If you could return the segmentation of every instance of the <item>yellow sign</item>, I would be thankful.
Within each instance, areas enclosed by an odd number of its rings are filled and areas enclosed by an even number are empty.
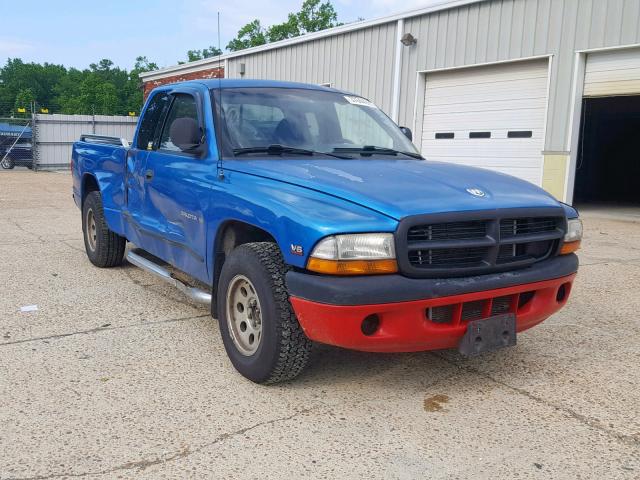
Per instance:
[[[17,112],[20,113],[26,113],[26,108],[22,107],[18,107],[20,108],[17,108]]]
[[[127,113],[129,114],[127,115],[132,116],[136,116],[136,112],[133,112],[131,111]]]
[[[48,114],[49,112],[48,108],[42,108],[41,107],[40,112],[44,114]]]

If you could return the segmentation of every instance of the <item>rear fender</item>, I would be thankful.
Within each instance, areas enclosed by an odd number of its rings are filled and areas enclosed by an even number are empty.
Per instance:
[[[123,223],[122,212],[126,201],[124,191],[124,173],[126,149],[122,147],[116,147],[78,142],[74,145],[75,168],[77,172],[77,178],[81,179],[77,188],[74,184],[74,196],[78,195],[80,200],[75,200],[82,209],[82,202],[90,190],[97,188],[101,195],[105,219],[109,229],[121,235],[125,232]]]

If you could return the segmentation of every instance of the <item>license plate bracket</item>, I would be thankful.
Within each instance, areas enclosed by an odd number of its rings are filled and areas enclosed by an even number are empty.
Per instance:
[[[467,330],[460,343],[458,349],[461,354],[469,357],[479,355],[483,353],[507,347],[516,345],[516,316],[512,313],[507,313],[483,319],[471,321],[467,324]]]

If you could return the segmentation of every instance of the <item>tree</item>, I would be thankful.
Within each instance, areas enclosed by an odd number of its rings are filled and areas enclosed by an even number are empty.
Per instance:
[[[269,42],[273,42],[295,37],[300,35],[299,21],[296,14],[289,13],[287,21],[280,24],[273,25],[267,29],[267,35]]]
[[[23,88],[17,93],[14,107],[16,112],[19,109],[25,109],[30,114],[30,108],[33,101],[35,100],[35,96],[30,88]]]
[[[97,86],[95,93],[95,114],[112,115],[119,110],[123,110],[119,106],[119,102],[118,93],[115,86],[110,83],[102,83]]]
[[[187,57],[189,62],[195,61],[218,56],[222,54],[222,51],[218,48],[214,46],[210,46],[201,50],[189,50],[187,53]]]
[[[20,59],[8,59],[5,65],[0,67],[0,116],[15,115],[17,107],[29,109],[31,102],[35,101],[37,105],[48,108],[51,113],[125,115],[131,111],[139,113],[142,106],[142,86],[139,76],[143,71],[157,70],[159,66],[143,55],[135,58],[134,68],[130,72],[115,66],[111,60],[106,59],[90,64],[89,68],[83,70],[50,64],[25,63]],[[207,54],[211,54],[210,49],[205,49]]]
[[[341,25],[337,20],[337,14],[330,0],[304,0],[299,13],[289,13],[285,22],[270,26],[265,30],[258,20],[254,20],[240,29],[237,36],[225,47],[231,51],[235,51],[289,38]]]
[[[267,37],[264,29],[258,19],[256,19],[241,28],[235,38],[229,42],[226,48],[231,51],[236,51],[265,44],[267,41]]]
[[[297,17],[300,29],[303,34],[313,32],[319,31],[341,25],[337,20],[337,14],[330,0],[327,0],[321,3],[321,0],[305,0]]]
[[[143,103],[142,83],[138,75],[143,72],[158,70],[158,65],[154,62],[148,60],[146,56],[138,56],[136,59],[133,70],[129,73],[129,80],[126,88],[124,92],[124,107],[125,113],[133,112],[138,113],[141,111]]]
[[[67,74],[66,70],[63,66],[46,63],[42,64],[30,63],[25,63],[20,59],[8,59],[6,63],[0,70],[0,115],[9,115],[14,109],[16,98],[20,90],[26,89],[30,89],[34,99],[41,103],[50,103],[56,95],[55,90],[55,85]]]

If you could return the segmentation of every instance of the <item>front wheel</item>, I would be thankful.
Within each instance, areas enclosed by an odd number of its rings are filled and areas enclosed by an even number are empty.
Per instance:
[[[243,376],[256,383],[271,384],[291,379],[297,376],[306,366],[311,348],[311,343],[304,334],[290,304],[285,282],[286,268],[278,247],[275,243],[257,242],[242,245],[233,250],[223,265],[218,284],[217,299],[219,325],[224,345],[232,364]]]

